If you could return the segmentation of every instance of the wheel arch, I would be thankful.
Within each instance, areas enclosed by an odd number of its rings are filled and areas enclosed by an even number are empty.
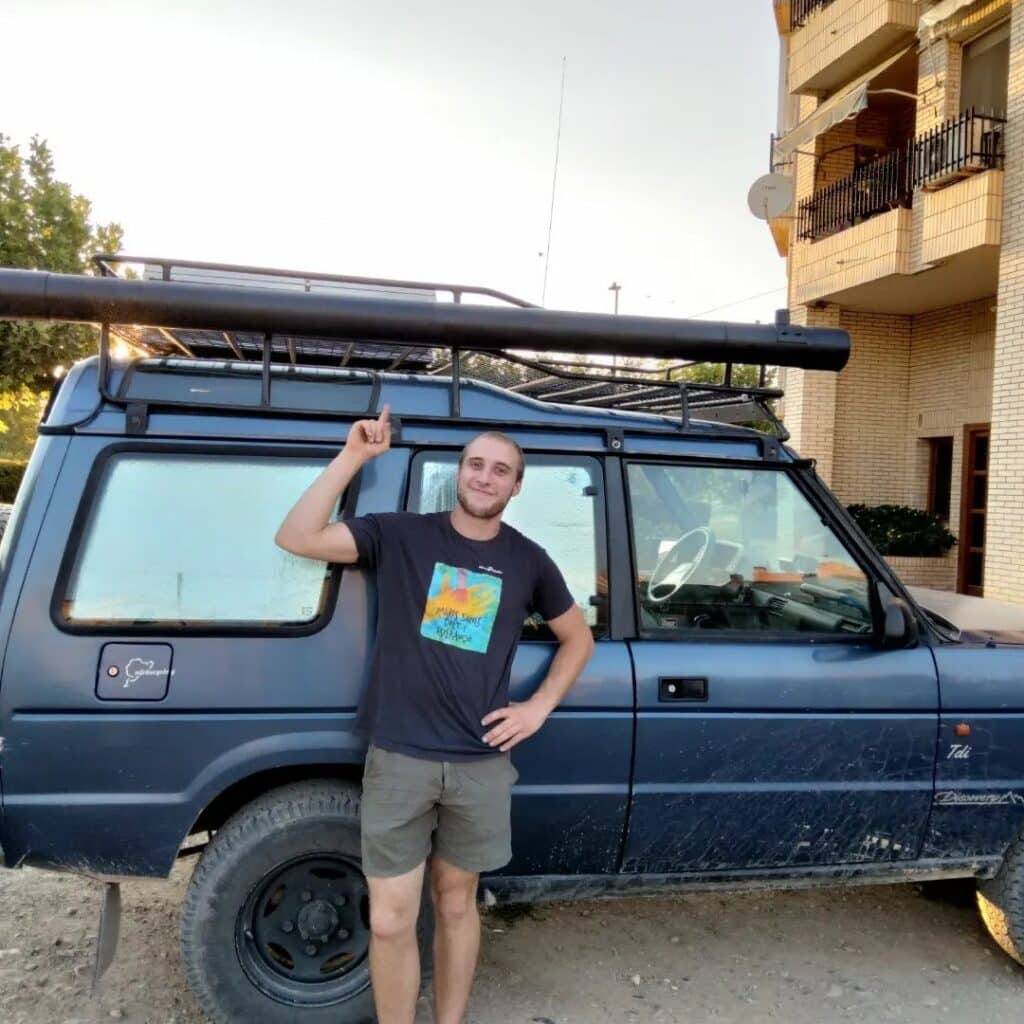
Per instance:
[[[242,807],[270,791],[293,783],[320,780],[332,780],[359,786],[361,782],[362,764],[309,761],[276,766],[254,771],[226,784],[205,803],[195,816],[183,838],[183,842],[195,834],[217,830]]]

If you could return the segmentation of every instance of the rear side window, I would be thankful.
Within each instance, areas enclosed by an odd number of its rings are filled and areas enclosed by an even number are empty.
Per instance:
[[[594,631],[602,634],[605,625],[606,561],[603,482],[600,463],[590,456],[528,454],[521,492],[509,502],[502,520],[542,546],[559,568],[574,599]],[[452,510],[457,502],[458,453],[422,453],[415,458],[408,510],[423,513]],[[522,639],[550,639],[552,634],[542,623],[527,620]]]
[[[62,598],[61,609],[65,622],[78,625],[161,624],[178,627],[208,623],[248,625],[304,624],[316,619],[324,607],[330,574],[327,563],[291,555],[274,544],[276,530],[300,494],[322,470],[328,460],[243,456],[148,453],[121,453],[109,458],[95,492]]]

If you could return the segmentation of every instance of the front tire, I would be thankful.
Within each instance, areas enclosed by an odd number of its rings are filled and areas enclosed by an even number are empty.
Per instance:
[[[978,883],[977,903],[980,915],[990,935],[1006,954],[1024,965],[1024,836],[1016,840],[1007,853],[1001,866],[994,878]]]
[[[369,922],[368,891],[360,865],[358,789],[343,784],[322,780],[289,785],[269,792],[239,810],[216,834],[198,862],[186,895],[181,918],[181,947],[186,977],[203,1011],[219,1024],[257,1021],[276,1024],[372,1024],[376,1020],[369,974]],[[424,978],[429,975],[432,922],[429,899],[425,898],[418,924]]]

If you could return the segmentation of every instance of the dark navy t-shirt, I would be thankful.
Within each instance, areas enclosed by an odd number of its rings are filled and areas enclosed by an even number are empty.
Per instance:
[[[485,542],[467,538],[454,529],[448,512],[373,514],[346,520],[356,542],[359,566],[376,569],[378,598],[377,635],[369,683],[359,709],[355,728],[382,749],[433,760],[468,760],[497,752],[481,739],[488,728],[480,720],[491,711],[507,706],[511,662],[527,616],[536,612],[546,621],[566,613],[574,602],[560,572],[543,548],[503,522],[496,537]]]

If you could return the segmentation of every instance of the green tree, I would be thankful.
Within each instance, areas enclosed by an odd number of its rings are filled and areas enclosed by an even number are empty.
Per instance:
[[[0,266],[74,273],[90,272],[89,256],[95,251],[116,251],[121,247],[122,230],[118,224],[96,225],[90,220],[91,206],[87,199],[73,191],[70,185],[56,178],[52,154],[45,140],[33,136],[26,154],[0,134]],[[25,457],[34,439],[34,428],[54,378],[55,366],[66,367],[96,350],[96,330],[88,325],[0,320],[0,454],[13,458]]]
[[[682,379],[699,384],[723,384],[725,377],[725,363],[700,362],[676,371],[672,378],[676,380]],[[760,379],[760,366],[734,364],[732,370],[732,385],[739,387],[758,387]],[[768,434],[774,431],[776,425],[766,418],[755,417],[745,424]],[[768,366],[765,377],[764,386],[769,388],[776,387],[777,371],[773,368]],[[767,406],[774,415],[776,411],[774,400],[768,400]],[[694,411],[694,417],[700,418],[699,411]]]
[[[673,379],[677,380],[681,379],[699,383],[720,384],[724,382],[725,363],[699,362],[675,372]],[[757,387],[759,380],[760,366],[734,364],[732,374],[732,385],[743,387]],[[766,386],[771,387],[774,374],[770,369],[766,379]]]
[[[26,386],[6,392],[0,392],[0,460],[26,461],[36,440],[36,428],[47,400],[48,392],[34,390]]]

